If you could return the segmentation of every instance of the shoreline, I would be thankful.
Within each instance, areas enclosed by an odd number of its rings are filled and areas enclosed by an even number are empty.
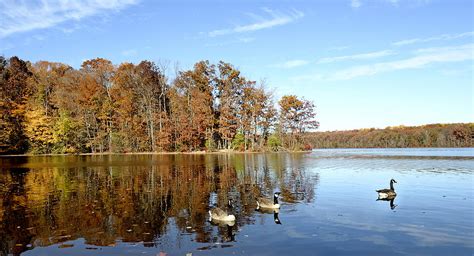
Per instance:
[[[193,151],[191,152],[138,152],[120,153],[114,152],[92,153],[65,154],[16,154],[0,155],[0,157],[21,157],[44,156],[86,156],[119,155],[206,155],[229,154],[270,154],[293,153],[309,153],[313,151],[214,151],[210,152],[204,151]]]

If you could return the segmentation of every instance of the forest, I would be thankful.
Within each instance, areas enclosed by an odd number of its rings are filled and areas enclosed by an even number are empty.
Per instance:
[[[456,124],[434,124],[419,126],[406,126],[388,127],[384,129],[365,129],[346,131],[318,132],[306,133],[304,136],[311,145],[316,148],[394,148],[417,147],[474,147],[474,123],[458,123]]]
[[[231,64],[221,61],[216,64],[205,61],[196,62],[191,70],[176,70],[172,79],[167,75],[169,64],[143,61],[137,64],[129,63],[113,64],[110,60],[99,58],[84,61],[78,70],[66,64],[44,61],[33,63],[16,57],[6,58],[0,56],[0,154],[98,153],[129,152],[180,152],[230,150],[249,151],[273,151],[311,149],[303,140],[303,132],[318,128],[314,103],[294,95],[285,95],[275,104],[271,90],[267,89],[264,81],[258,83],[247,78]]]

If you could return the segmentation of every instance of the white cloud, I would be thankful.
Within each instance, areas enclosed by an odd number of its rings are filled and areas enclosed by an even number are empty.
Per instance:
[[[266,29],[287,24],[293,22],[298,19],[304,17],[304,13],[299,11],[295,10],[285,13],[279,12],[266,8],[262,9],[271,17],[264,17],[252,14],[258,21],[257,22],[245,25],[239,25],[232,28],[214,30],[208,33],[208,36],[213,37],[237,33],[242,33]]]
[[[399,0],[388,0],[388,3],[389,1],[392,5],[397,6],[399,2]]]
[[[272,65],[272,67],[283,68],[288,69],[302,66],[306,65],[310,63],[309,61],[296,59],[297,60],[290,60],[283,63],[279,63],[279,64]]]
[[[340,51],[345,50],[351,48],[348,46],[334,46],[336,47],[331,47],[327,50],[334,51]]]
[[[364,2],[370,5],[371,4],[388,3],[394,7],[398,7],[401,2],[404,2],[404,5],[418,6],[426,4],[427,4],[432,1],[430,0],[407,0],[403,1],[399,0],[381,0],[375,1],[363,0],[365,1],[359,0],[351,0],[350,3],[351,7],[355,9],[360,8],[358,7],[362,6],[362,2]]]
[[[360,0],[351,0],[351,7],[354,8],[358,8],[362,5],[361,4]]]
[[[329,63],[342,61],[355,60],[362,60],[378,58],[386,56],[393,55],[394,53],[393,51],[389,50],[384,50],[382,51],[373,52],[367,53],[350,55],[342,56],[330,57],[322,58],[317,62],[320,63]]]
[[[348,80],[359,77],[374,75],[380,73],[408,69],[413,69],[422,68],[430,64],[435,63],[456,62],[470,60],[474,60],[474,44],[468,44],[455,47],[445,47],[443,51],[440,47],[439,51],[426,51],[426,49],[421,49],[416,52],[424,53],[410,58],[387,62],[382,62],[374,64],[357,66],[341,70],[327,76],[327,80]]]
[[[135,49],[127,49],[129,50],[125,50],[121,52],[122,55],[126,57],[136,56],[138,53],[139,52]]]
[[[71,20],[79,20],[83,18],[101,13],[107,11],[117,11],[132,4],[136,4],[138,0],[85,0],[81,1],[57,0],[27,1],[4,0],[0,2],[0,17],[0,39],[16,33],[52,27],[63,22]]]
[[[256,40],[254,39],[256,38],[250,37],[245,37],[243,38],[239,38],[238,41],[244,43],[248,43]]]
[[[474,37],[474,31],[470,31],[470,32],[461,33],[457,34],[446,34],[425,38],[415,38],[394,42],[393,41],[392,45],[397,46],[401,46],[413,44],[418,43],[422,43],[434,41],[447,40],[452,40],[467,37]]]
[[[211,43],[206,43],[205,46],[208,47],[220,47],[239,43],[244,44],[250,43],[256,40],[256,38],[252,37],[244,37],[242,38],[238,38],[226,41],[223,41]]]

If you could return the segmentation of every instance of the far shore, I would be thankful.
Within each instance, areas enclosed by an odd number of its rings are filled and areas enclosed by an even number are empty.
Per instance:
[[[0,155],[0,157],[8,157],[29,156],[88,156],[111,155],[203,155],[226,154],[266,154],[297,153],[309,153],[312,151],[245,151],[223,150],[218,151],[201,151],[179,152],[122,152],[124,153],[116,152],[89,153],[54,154],[18,154]]]

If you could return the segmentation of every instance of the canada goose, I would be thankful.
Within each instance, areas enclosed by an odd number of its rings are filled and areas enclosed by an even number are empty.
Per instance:
[[[398,183],[393,179],[391,179],[390,182],[390,189],[383,189],[377,190],[375,191],[379,193],[378,194],[379,199],[389,199],[394,197],[397,195],[394,189],[393,183]]]
[[[217,207],[210,210],[209,211],[210,218],[209,219],[210,221],[215,220],[219,221],[232,222],[236,219],[234,215],[226,213],[228,212],[218,207]],[[228,207],[231,208],[232,208],[232,200],[228,200]]]
[[[273,202],[271,199],[260,197],[261,198],[257,198],[257,210],[261,208],[266,208],[279,209],[280,207],[280,205],[278,201],[278,198],[281,193],[279,192],[275,192],[274,195]]]

